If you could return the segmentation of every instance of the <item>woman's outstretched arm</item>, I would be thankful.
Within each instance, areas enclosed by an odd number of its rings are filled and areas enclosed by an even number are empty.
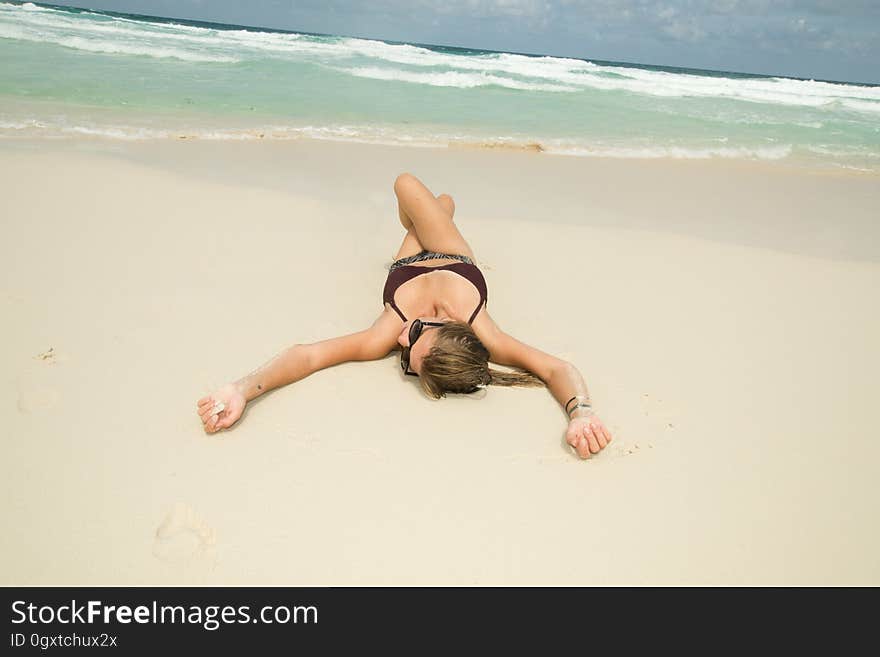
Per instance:
[[[507,334],[485,313],[487,322],[480,335],[481,339],[489,350],[492,362],[517,367],[530,371],[543,381],[566,414],[568,421],[566,440],[576,451],[581,458],[587,458],[603,449],[613,437],[593,410],[587,387],[578,369],[571,363],[553,356],[520,341]]]
[[[229,427],[238,420],[248,402],[271,390],[300,380],[320,370],[343,362],[373,360],[384,357],[394,348],[399,328],[395,318],[384,312],[370,328],[351,334],[309,344],[295,344],[289,347],[246,376],[225,385],[213,393],[198,400],[198,411],[206,430],[210,433]]]

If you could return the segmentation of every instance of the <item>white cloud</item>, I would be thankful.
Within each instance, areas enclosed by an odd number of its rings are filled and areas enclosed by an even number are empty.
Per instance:
[[[415,0],[411,2],[392,3],[410,6],[417,5],[423,10],[442,14],[453,15],[459,14],[465,16],[482,17],[499,16],[522,17],[535,17],[552,11],[554,3],[546,0],[445,0],[439,3],[428,0]]]
[[[693,19],[676,20],[663,26],[662,28],[663,32],[672,37],[679,40],[691,42],[695,42],[703,40],[707,34]]]

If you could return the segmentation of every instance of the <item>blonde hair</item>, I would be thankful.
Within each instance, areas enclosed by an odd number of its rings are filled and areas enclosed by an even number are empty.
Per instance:
[[[533,373],[520,369],[510,372],[490,369],[488,365],[490,353],[476,335],[468,323],[453,320],[436,329],[436,339],[428,354],[423,358],[419,374],[419,380],[426,394],[436,399],[442,398],[447,393],[469,394],[477,391],[480,387],[489,385],[541,387],[545,385],[543,381]]]

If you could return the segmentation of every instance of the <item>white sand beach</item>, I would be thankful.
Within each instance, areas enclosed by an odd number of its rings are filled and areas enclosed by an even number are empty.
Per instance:
[[[0,142],[3,231],[0,247],[2,476],[4,533],[0,543],[0,585],[272,584],[277,585],[608,585],[613,584],[880,585],[877,382],[880,365],[880,176],[749,162],[593,159],[491,149],[410,148],[322,141],[237,142],[10,139]],[[232,429],[208,436],[196,412],[196,399],[258,367],[281,349],[365,329],[379,316],[385,271],[403,237],[391,184],[402,170],[416,174],[436,193],[449,192],[457,203],[456,219],[488,281],[488,312],[513,337],[577,364],[615,441],[594,459],[580,461],[564,442],[565,415],[546,389],[489,388],[484,394],[430,401],[400,369],[397,357],[333,367],[257,399]]]

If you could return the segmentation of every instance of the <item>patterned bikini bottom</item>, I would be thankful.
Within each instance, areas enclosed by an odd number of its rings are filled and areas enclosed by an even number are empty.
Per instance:
[[[474,264],[472,260],[468,256],[453,254],[447,254],[423,250],[420,253],[397,260],[389,266],[389,272],[393,271],[399,267],[409,265],[415,262],[419,262],[424,261],[443,258],[454,259],[469,264]]]

